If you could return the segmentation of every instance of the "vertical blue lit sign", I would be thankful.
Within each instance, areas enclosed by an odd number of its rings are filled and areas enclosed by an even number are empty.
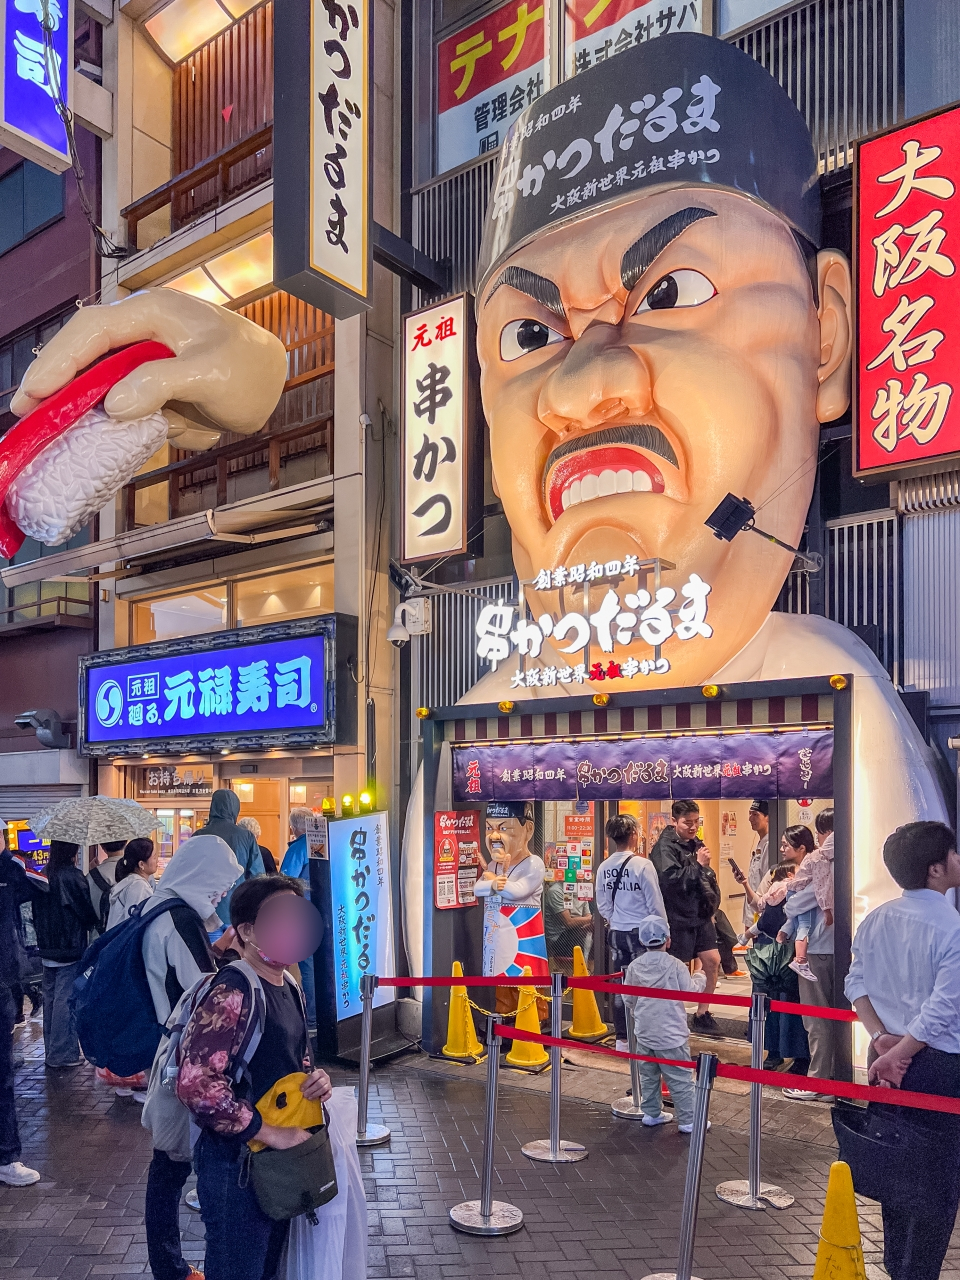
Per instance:
[[[64,126],[57,109],[56,96],[58,87],[70,107],[73,69],[73,39],[74,9],[73,0],[0,0],[0,35],[3,51],[0,69],[0,143],[53,172],[62,172],[71,165]],[[51,33],[52,49],[45,48],[43,30],[45,17]]]
[[[385,977],[395,977],[388,820],[385,812],[329,822],[329,839],[337,1020],[342,1020],[361,1013],[360,980],[364,973]],[[379,987],[374,995],[374,1008],[394,1000],[394,989]]]

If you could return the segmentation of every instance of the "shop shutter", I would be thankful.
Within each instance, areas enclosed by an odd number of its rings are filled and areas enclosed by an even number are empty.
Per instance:
[[[64,785],[0,787],[0,820],[27,820],[41,810],[54,805],[65,799],[80,798],[84,789],[78,784],[62,784]]]

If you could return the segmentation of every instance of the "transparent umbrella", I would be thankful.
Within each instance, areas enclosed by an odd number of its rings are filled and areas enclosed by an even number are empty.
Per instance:
[[[30,822],[31,830],[45,841],[56,840],[78,845],[82,847],[148,836],[158,827],[156,816],[133,800],[96,796],[87,798],[66,800],[36,815]]]

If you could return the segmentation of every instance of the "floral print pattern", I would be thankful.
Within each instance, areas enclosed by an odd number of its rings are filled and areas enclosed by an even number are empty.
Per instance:
[[[197,1125],[223,1135],[248,1139],[256,1133],[262,1121],[252,1104],[237,1094],[227,1070],[241,1049],[253,1011],[253,1003],[250,993],[221,976],[212,986],[196,1009],[184,1032],[180,1052],[180,1063],[177,1082],[177,1096],[192,1114]]]

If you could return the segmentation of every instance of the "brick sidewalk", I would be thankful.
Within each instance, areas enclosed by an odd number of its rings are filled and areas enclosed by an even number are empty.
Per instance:
[[[447,1211],[456,1201],[478,1197],[483,1103],[482,1078],[447,1075],[446,1066],[413,1054],[375,1071],[371,1113],[393,1129],[391,1144],[361,1153],[370,1210],[370,1280],[409,1276],[419,1280],[465,1280],[478,1272],[536,1280],[571,1272],[595,1280],[634,1280],[673,1266],[688,1143],[669,1126],[653,1130],[611,1117],[608,1105],[571,1098],[563,1110],[564,1135],[588,1145],[591,1156],[579,1165],[552,1167],[528,1162],[518,1150],[523,1141],[546,1136],[546,1097],[504,1072],[500,1100],[495,1195],[515,1203],[525,1214],[525,1229],[505,1239],[484,1241],[457,1234],[448,1227]],[[115,1099],[86,1068],[63,1074],[44,1072],[35,1022],[19,1037],[29,1056],[17,1079],[25,1159],[44,1173],[40,1185],[26,1189],[0,1188],[0,1266],[8,1280],[86,1280],[90,1277],[148,1275],[142,1221],[143,1199],[150,1148],[135,1102]],[[764,1172],[798,1196],[789,1211],[751,1214],[719,1204],[711,1192],[716,1183],[745,1170],[746,1137],[718,1122],[708,1137],[695,1269],[702,1280],[810,1280],[831,1150],[774,1135],[764,1143]],[[185,1254],[199,1265],[204,1252],[200,1217],[184,1209]],[[860,1216],[869,1264],[879,1260],[880,1237],[877,1210],[864,1206]],[[960,1280],[960,1233],[957,1234],[942,1280]],[[338,1070],[338,1082],[352,1078]]]

